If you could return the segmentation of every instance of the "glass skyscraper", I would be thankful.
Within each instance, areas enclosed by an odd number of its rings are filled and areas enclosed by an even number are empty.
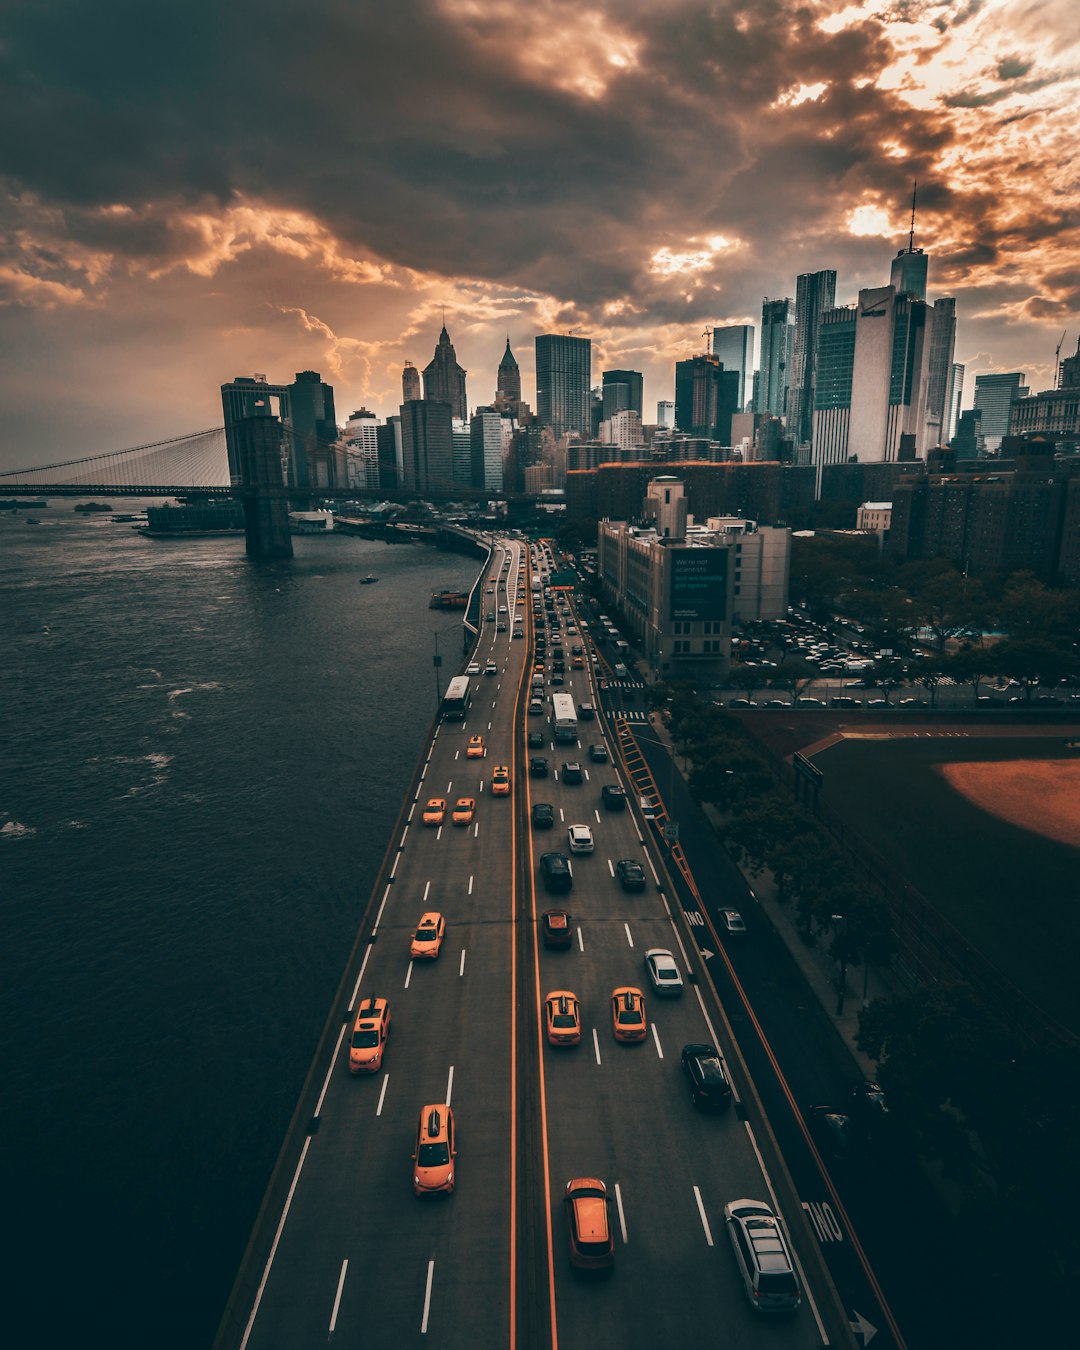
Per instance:
[[[560,335],[546,334],[535,337],[537,397],[537,414],[540,425],[550,427],[556,436],[574,432],[588,438],[591,427],[591,339]]]

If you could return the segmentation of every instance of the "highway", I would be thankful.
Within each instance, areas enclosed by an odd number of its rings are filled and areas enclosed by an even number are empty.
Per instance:
[[[686,1042],[733,1043],[680,913],[668,914],[667,883],[643,842],[637,812],[604,810],[600,788],[622,780],[616,745],[609,763],[590,763],[584,747],[606,738],[602,722],[580,723],[578,746],[553,744],[548,683],[543,717],[525,712],[533,642],[514,639],[515,620],[533,637],[527,554],[515,540],[499,544],[486,571],[499,590],[482,598],[507,607],[507,632],[485,620],[473,659],[497,662],[498,674],[473,676],[473,702],[464,721],[438,724],[363,923],[355,955],[319,1049],[218,1335],[215,1350],[288,1350],[324,1344],[371,1347],[654,1347],[721,1338],[729,1347],[850,1345],[846,1322],[738,1061],[729,1067],[744,1103],[719,1117],[693,1107],[678,1056]],[[757,1317],[747,1305],[724,1227],[723,1205],[743,1195],[780,1208],[801,1265],[804,1304],[792,1318]],[[582,1176],[601,1177],[613,1198],[615,1269],[604,1279],[571,1270],[562,1198],[568,1179]],[[454,1194],[430,1198],[414,1196],[412,1154],[422,1105],[450,1103],[458,1129]],[[388,998],[393,1025],[381,1070],[368,1076],[349,1073],[349,1036],[360,1000],[374,995]],[[567,827],[589,824],[596,851],[573,857],[573,889],[568,896],[547,896],[538,875],[539,856],[549,848],[568,853]],[[548,1045],[539,1010],[551,989],[572,989],[583,1009],[582,1043],[570,1049]],[[613,1038],[609,996],[621,984],[644,990],[650,1026],[644,1043],[622,1045]],[[651,946],[669,948],[690,981],[681,999],[655,998],[642,965]],[[410,936],[427,910],[442,911],[448,927],[437,961],[409,961]],[[568,951],[547,950],[534,938],[542,910],[564,904],[573,916],[574,942]],[[430,797],[477,799],[471,826],[424,826],[420,818]],[[625,894],[613,874],[619,858],[641,859],[650,881],[644,894]],[[591,667],[572,669],[563,690],[598,704]],[[491,772],[497,763],[511,766],[512,796],[492,797]],[[534,831],[528,815],[535,800],[554,806],[554,828]],[[547,757],[549,777],[529,777],[529,754]],[[469,736],[485,737],[485,758],[466,758]],[[526,730],[544,732],[546,747],[525,750]],[[565,761],[582,763],[583,782],[566,782]],[[584,640],[566,632],[573,613],[561,609],[565,645]]]

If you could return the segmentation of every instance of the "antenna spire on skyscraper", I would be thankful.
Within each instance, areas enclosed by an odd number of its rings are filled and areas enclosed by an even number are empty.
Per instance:
[[[917,179],[913,179],[913,186],[911,218],[909,237],[909,252],[914,252],[914,229],[916,208],[917,192]]]

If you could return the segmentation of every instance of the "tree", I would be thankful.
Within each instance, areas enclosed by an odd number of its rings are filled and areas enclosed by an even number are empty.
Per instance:
[[[936,706],[936,696],[937,690],[943,678],[944,660],[923,662],[918,668],[918,683],[931,694],[931,707]]]
[[[999,608],[1000,623],[1011,640],[1071,641],[1074,637],[1077,621],[1077,596],[1075,591],[1052,591],[1029,571],[1013,573],[1006,582]]]
[[[820,672],[802,657],[791,656],[785,658],[773,673],[770,682],[774,687],[791,691],[793,703],[820,676]]]
[[[720,748],[715,742],[706,745],[704,758],[696,759],[690,778],[690,787],[696,799],[708,802],[721,810],[730,810],[740,801],[760,797],[772,787],[773,776],[767,764],[748,745],[729,742]]]
[[[767,865],[769,856],[779,841],[795,832],[801,822],[789,800],[774,791],[765,796],[740,805],[728,823],[725,835],[734,852],[745,861],[752,875],[756,875]]]
[[[1041,684],[1052,686],[1067,678],[1075,677],[1077,669],[1076,658],[1050,642],[1038,639],[1006,640],[995,647],[996,668],[999,673],[1017,681],[1024,692],[1025,699],[1030,700],[1033,689]]]
[[[977,702],[981,682],[996,671],[996,662],[992,649],[965,647],[944,664],[944,672],[958,684],[972,684],[973,696]]]
[[[952,567],[926,580],[918,592],[915,605],[923,626],[930,630],[931,637],[939,654],[943,654],[948,640],[972,632],[981,633],[986,609],[986,597],[981,583],[966,577]]]
[[[884,658],[875,662],[873,666],[873,677],[884,693],[886,703],[888,703],[890,693],[904,684],[906,676],[906,669],[902,661],[896,658]]]

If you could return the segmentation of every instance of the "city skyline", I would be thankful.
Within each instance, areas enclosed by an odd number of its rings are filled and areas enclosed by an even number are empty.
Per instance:
[[[7,432],[0,453],[4,468],[75,458],[219,423],[218,387],[242,373],[320,370],[344,412],[365,405],[382,418],[398,410],[404,361],[424,369],[444,321],[468,376],[471,407],[492,402],[507,335],[521,363],[523,398],[533,401],[535,336],[573,333],[591,339],[593,368],[642,370],[646,408],[673,397],[675,362],[708,350],[707,326],[760,323],[762,297],[794,295],[797,275],[835,269],[838,305],[888,281],[894,257],[908,242],[912,179],[920,181],[914,243],[929,256],[928,299],[957,296],[956,362],[966,366],[965,407],[978,374],[1022,371],[1033,391],[1052,387],[1057,340],[1071,353],[1080,324],[1074,119],[1080,41],[1066,0],[914,1],[876,18],[870,5],[669,3],[660,7],[476,4],[453,0],[398,6],[283,3],[251,25],[247,6],[165,8],[152,36],[133,33],[121,5],[78,2],[9,15],[1,49],[8,68],[0,316]],[[243,51],[244,62],[223,62],[220,51]],[[299,52],[290,25],[309,39]]]

